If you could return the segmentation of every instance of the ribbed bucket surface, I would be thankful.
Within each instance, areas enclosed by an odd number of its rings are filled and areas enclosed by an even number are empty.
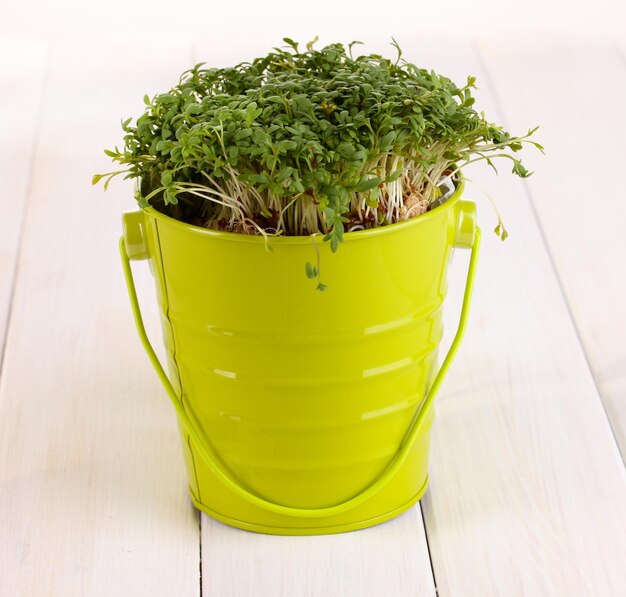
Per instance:
[[[150,208],[140,211],[141,237],[156,280],[170,379],[185,412],[218,463],[242,488],[268,501],[296,508],[312,509],[332,506],[359,494],[381,475],[399,450],[433,379],[442,332],[442,308],[447,289],[447,270],[465,213],[473,215],[473,204],[459,200],[460,190],[447,203],[413,220],[373,230],[348,233],[336,253],[331,253],[329,244],[306,237],[263,238],[211,231],[180,223]],[[428,412],[403,464],[381,490],[349,511],[325,517],[288,516],[261,508],[229,490],[206,463],[182,424],[180,429],[193,502],[216,519],[250,530],[287,534],[309,534],[344,531],[369,526],[398,514],[419,499],[426,488],[429,432],[433,412]],[[328,288],[321,293],[305,275],[305,262],[316,263],[319,250],[321,279]]]

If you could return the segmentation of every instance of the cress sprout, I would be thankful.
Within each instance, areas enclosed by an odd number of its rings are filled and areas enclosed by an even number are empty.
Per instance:
[[[183,73],[178,84],[168,92],[145,98],[146,110],[133,124],[131,118],[121,123],[125,134],[123,148],[105,152],[124,169],[94,176],[94,184],[103,178],[106,186],[118,173],[138,181],[136,197],[141,206],[149,205],[174,218],[203,227],[243,234],[321,235],[336,251],[345,231],[355,231],[389,224],[417,216],[437,204],[442,177],[455,182],[462,167],[477,161],[511,160],[513,173],[525,178],[529,173],[515,154],[527,143],[543,148],[529,138],[537,128],[515,137],[474,109],[474,77],[468,77],[465,85],[458,87],[448,78],[405,61],[398,43],[393,42],[397,54],[393,60],[374,54],[353,57],[354,41],[346,47],[338,42],[315,51],[312,41],[302,51],[292,39],[284,38],[286,45],[252,61],[226,68],[205,68],[202,63]],[[307,275],[318,278],[318,267],[307,263]],[[500,221],[495,231],[503,237],[507,234]]]

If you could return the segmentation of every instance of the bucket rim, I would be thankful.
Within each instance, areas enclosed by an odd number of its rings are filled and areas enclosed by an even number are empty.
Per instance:
[[[268,234],[267,241],[263,235],[252,235],[208,229],[181,221],[166,215],[152,207],[148,206],[140,208],[143,213],[168,226],[194,234],[229,241],[257,244],[264,244],[269,241],[271,244],[292,245],[310,244],[312,235],[285,236]],[[441,216],[457,203],[464,191],[465,185],[465,179],[461,177],[453,195],[446,201],[432,210],[407,220],[374,228],[343,233],[344,242],[370,239],[374,237],[390,234],[396,232],[404,231]],[[322,236],[320,233],[314,236]]]

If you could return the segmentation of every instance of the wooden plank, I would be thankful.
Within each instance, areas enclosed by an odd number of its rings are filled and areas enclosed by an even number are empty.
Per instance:
[[[380,526],[353,533],[319,537],[279,537],[242,532],[219,523],[202,514],[202,581],[205,594],[223,597],[245,597],[252,595],[342,596],[377,597],[381,595],[412,596],[418,591],[420,596],[436,595],[420,507],[415,507],[398,518]],[[231,50],[223,44],[204,40],[196,43],[195,62],[205,61],[211,66],[227,66],[267,52],[270,47],[262,40],[248,37]]]
[[[420,508],[414,507],[395,519],[376,527],[344,534],[309,537],[283,537],[248,533],[231,528],[202,515],[202,574],[203,594],[224,597],[246,597],[252,595],[279,597],[285,596],[312,597],[377,597],[389,595],[401,597],[417,595],[436,596]]]
[[[10,307],[17,256],[32,162],[33,146],[41,108],[41,96],[48,50],[44,43],[14,39],[0,38],[0,129],[3,138],[0,147],[0,179],[2,183],[0,191],[0,283],[0,364],[2,360],[6,330]]]
[[[422,502],[439,596],[558,595],[623,595],[625,580],[623,563],[626,552],[626,477],[618,450],[523,184],[508,174],[508,165],[503,165],[503,173],[497,178],[486,168],[476,168],[469,174],[496,199],[511,235],[504,244],[489,231],[496,223],[488,201],[480,201],[480,221],[486,230],[470,323],[461,353],[438,400],[431,464],[431,488]],[[544,82],[556,72],[549,49],[511,46],[511,40],[503,40],[489,52],[500,61],[490,78],[510,80],[509,93],[500,98],[506,110],[511,101],[519,102],[515,128],[523,130],[543,120],[544,114],[533,110],[542,100],[524,104],[537,90],[531,81],[538,70]],[[478,56],[469,44],[440,39],[435,43],[406,44],[406,55],[463,83],[467,74],[475,74],[481,87],[476,105],[496,121],[503,119]],[[569,137],[561,130],[545,139],[551,155],[572,156],[573,151],[585,146],[588,159],[600,144],[598,139]],[[598,179],[596,168],[560,168],[552,161],[535,160],[543,181],[559,172],[576,174],[576,183],[582,189],[592,189]],[[555,111],[575,97],[560,77],[551,87]],[[557,195],[540,186],[531,187],[537,205],[553,206]],[[463,272],[456,264],[452,273],[454,282],[448,305],[459,302]],[[597,80],[612,89],[618,73],[603,73]],[[604,251],[604,245],[590,249],[589,262]],[[582,87],[590,82],[573,70],[566,76],[576,76]],[[466,195],[480,198],[481,192],[470,184]],[[449,329],[456,324],[454,314],[448,309]],[[597,287],[586,282],[595,297]]]
[[[189,45],[136,37],[91,43],[74,40],[58,44],[52,51],[44,113],[37,147],[0,393],[0,592],[4,595],[96,596],[129,595],[193,596],[199,594],[199,544],[198,515],[189,502],[175,418],[135,335],[117,251],[122,209],[134,209],[130,183],[113,184],[107,195],[89,185],[92,173],[111,168],[101,149],[120,142],[119,118],[142,111],[142,96],[168,87],[189,64]],[[145,299],[148,321],[155,323],[154,297]],[[141,275],[141,290],[153,296],[148,277]]]
[[[542,124],[541,136],[547,148],[546,158],[531,161],[537,172],[527,183],[569,305],[622,452],[626,456],[626,263],[626,208],[620,178],[626,153],[623,140],[626,133],[626,64],[615,46],[608,43],[578,44],[563,42],[538,44],[526,49],[523,58],[509,49],[483,44],[479,47],[493,76],[494,86],[505,107],[504,115],[512,126],[518,126],[532,114],[533,119]],[[540,68],[546,56],[550,57],[550,69]],[[521,81],[525,92],[518,93]]]

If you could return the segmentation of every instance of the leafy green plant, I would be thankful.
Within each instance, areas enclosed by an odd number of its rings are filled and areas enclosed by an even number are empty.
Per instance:
[[[515,137],[474,110],[474,77],[468,77],[465,86],[458,87],[449,79],[405,61],[398,43],[393,42],[398,55],[392,60],[376,54],[353,56],[354,41],[346,46],[336,43],[315,51],[312,41],[302,51],[294,40],[284,38],[285,45],[257,59],[227,68],[205,68],[201,63],[182,75],[178,84],[168,92],[145,98],[146,110],[133,124],[131,118],[123,121],[124,147],[105,151],[123,169],[94,176],[94,184],[103,179],[106,187],[116,174],[137,180],[136,197],[141,206],[149,205],[170,216],[199,226],[245,234],[322,235],[335,251],[346,232],[381,226],[415,217],[439,203],[441,179],[457,180],[462,167],[482,159],[495,169],[493,159],[511,160],[513,173],[524,178],[530,174],[515,155],[526,142],[543,149],[529,138],[536,129]],[[307,264],[306,275],[319,279],[319,264]],[[495,231],[503,237],[507,234],[500,222]]]

